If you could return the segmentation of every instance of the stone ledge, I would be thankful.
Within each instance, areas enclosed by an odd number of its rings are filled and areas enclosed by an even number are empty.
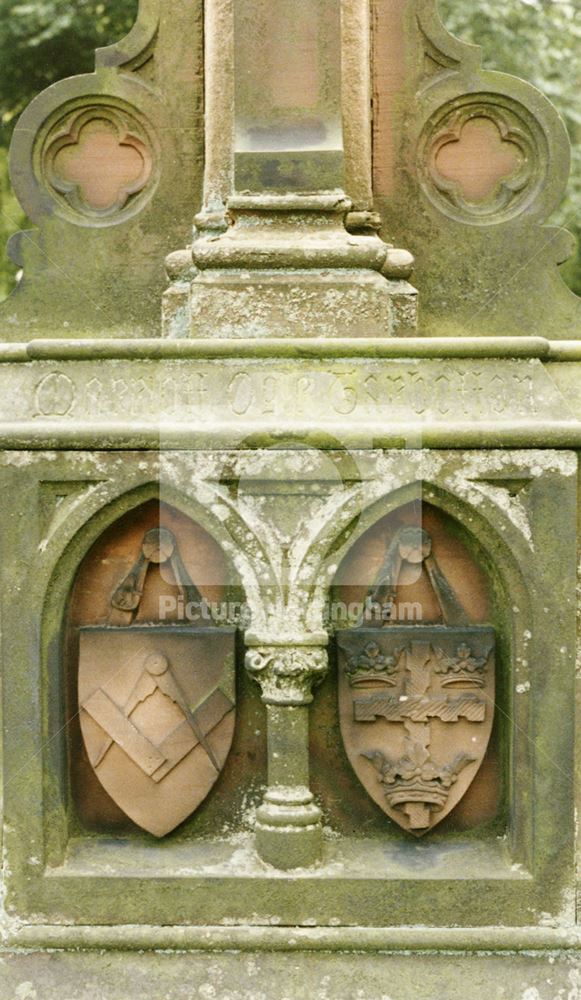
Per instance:
[[[4,931],[4,949],[23,949],[92,950],[109,949],[125,951],[157,950],[182,951],[251,951],[258,950],[295,953],[333,951],[392,952],[437,952],[506,953],[554,951],[581,951],[581,928],[574,926],[560,928],[538,927],[429,928],[424,926],[395,928],[371,927],[224,926],[78,925],[20,925],[17,929]]]
[[[284,449],[297,442],[302,448],[329,451],[340,449],[432,450],[437,449],[576,449],[581,448],[581,419],[523,421],[450,422],[442,426],[424,426],[411,423],[399,423],[385,429],[366,424],[355,428],[346,422],[339,424],[321,423],[314,429],[312,423],[291,421],[265,427],[262,423],[246,422],[242,429],[232,424],[215,423],[211,428],[194,428],[172,423],[141,423],[132,427],[120,422],[103,421],[99,423],[82,421],[71,427],[55,422],[0,422],[0,451],[79,451],[92,450],[153,451],[160,453],[171,451],[242,450],[279,447]]]
[[[264,341],[245,338],[230,340],[211,338],[201,340],[125,339],[46,339],[0,345],[0,362],[25,362],[33,360],[175,359],[186,358],[340,358],[344,357],[381,358],[537,358],[549,360],[581,360],[581,341],[550,341],[541,337],[392,338],[336,338],[332,340],[319,338],[273,338]]]

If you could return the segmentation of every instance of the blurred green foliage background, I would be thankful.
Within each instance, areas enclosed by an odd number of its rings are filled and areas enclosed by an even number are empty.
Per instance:
[[[444,22],[453,33],[466,40],[482,45],[485,66],[511,73],[530,81],[551,98],[566,122],[573,146],[573,169],[567,196],[553,221],[567,226],[578,238],[578,253],[562,267],[563,276],[572,289],[581,295],[581,0],[440,0],[440,11]],[[2,250],[10,234],[26,225],[26,221],[10,189],[7,172],[7,151],[13,127],[20,113],[37,93],[58,79],[93,69],[94,49],[122,37],[134,22],[138,0],[108,0],[102,3],[91,0],[37,0],[28,4],[12,0],[0,0],[0,296],[8,292],[14,281],[14,269]]]

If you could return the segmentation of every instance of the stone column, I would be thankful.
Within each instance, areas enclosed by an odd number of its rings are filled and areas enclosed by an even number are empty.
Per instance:
[[[300,0],[235,0],[234,10],[235,188],[237,192],[334,190],[344,188],[341,86],[341,0],[318,0],[314,4]]]
[[[408,282],[414,260],[409,252],[386,245],[376,233],[379,224],[372,211],[369,63],[361,64],[369,48],[369,12],[365,0],[235,0],[209,0],[206,13],[206,92],[207,120],[204,206],[196,221],[197,230],[190,255],[171,254],[167,268],[173,283],[164,300],[164,335],[173,338],[387,337],[413,334],[417,325],[416,292]]]
[[[257,850],[261,858],[278,868],[285,869],[310,866],[321,858],[322,838],[321,810],[315,805],[309,786],[308,733],[308,707],[313,699],[312,688],[325,677],[328,665],[326,645],[328,640],[325,633],[310,634],[273,641],[272,637],[263,637],[249,633],[247,637],[246,669],[261,686],[263,700],[267,706],[268,785],[262,805],[258,808],[255,832]]]
[[[204,202],[202,211],[195,219],[198,230],[225,229],[225,212],[227,201],[233,186],[233,163],[234,123],[231,111],[234,98],[233,59],[233,0],[205,0],[204,9],[205,56],[204,72],[205,76],[204,95],[205,99]]]

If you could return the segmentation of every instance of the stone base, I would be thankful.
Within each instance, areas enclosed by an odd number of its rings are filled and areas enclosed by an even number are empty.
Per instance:
[[[312,794],[305,788],[302,794],[300,788],[292,798],[287,789],[273,788],[266,792],[263,805],[258,809],[255,827],[255,842],[257,851],[261,859],[279,869],[286,870],[310,867],[322,858],[323,836],[320,809],[314,804]]]
[[[175,283],[166,290],[162,297],[162,335],[169,339],[181,339],[189,336],[190,322],[190,284]]]
[[[210,269],[199,274],[191,285],[191,337],[198,338],[336,337],[377,338],[409,336],[415,334],[417,317],[417,292],[406,280],[390,280],[371,270],[331,269],[327,271],[311,270],[279,272],[272,270],[246,272]],[[175,321],[164,330],[166,336],[177,336]]]
[[[471,955],[457,953],[447,954],[323,953],[295,950],[284,952],[257,951],[170,953],[112,951],[5,954],[0,957],[0,1000],[160,1000],[194,1000],[208,998],[219,1000],[281,1000],[323,997],[327,1000],[452,1000],[577,1000],[581,995],[581,960],[576,953]],[[293,939],[292,928],[288,929],[288,939]]]

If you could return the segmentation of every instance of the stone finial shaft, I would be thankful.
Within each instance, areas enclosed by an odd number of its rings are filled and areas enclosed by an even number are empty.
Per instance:
[[[303,0],[236,0],[234,11],[235,186],[237,191],[315,191],[344,187],[341,64],[341,0],[319,0],[307,3]]]

